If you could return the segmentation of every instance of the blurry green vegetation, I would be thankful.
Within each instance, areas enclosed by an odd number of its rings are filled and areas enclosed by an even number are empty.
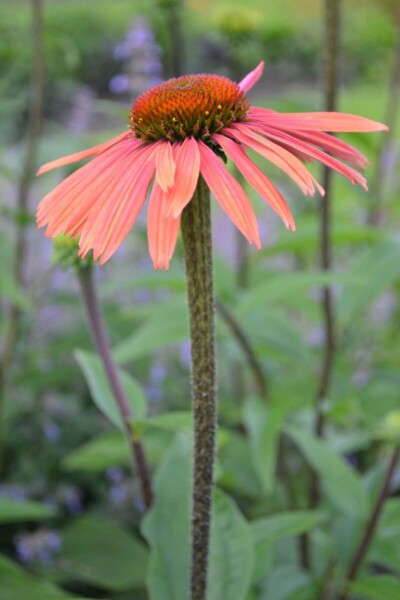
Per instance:
[[[249,288],[238,290],[232,256],[232,228],[215,207],[216,291],[242,328],[257,356],[268,385],[268,400],[260,396],[243,350],[222,318],[217,318],[220,415],[210,600],[319,600],[326,584],[336,594],[377,492],[398,430],[400,345],[399,176],[394,166],[387,168],[382,202],[383,228],[365,224],[371,197],[338,176],[334,178],[333,226],[334,268],[329,274],[319,271],[318,197],[305,199],[276,169],[260,161],[289,202],[296,219],[297,233],[288,233],[254,192],[248,191],[264,230],[263,250],[249,253]],[[11,229],[14,218],[11,201],[18,181],[20,149],[29,100],[30,55],[28,3],[3,0],[0,10],[0,130],[7,141],[1,156],[0,307],[14,301],[24,310],[19,341],[8,375],[3,471],[0,486],[0,600],[51,600],[76,599],[147,600],[150,589],[152,600],[180,600],[188,577],[188,527],[191,437],[185,284],[179,245],[169,273],[154,272],[148,258],[145,222],[139,222],[117,255],[103,269],[96,268],[102,304],[114,351],[137,417],[136,427],[150,459],[158,501],[143,523],[136,477],[129,472],[129,453],[104,375],[87,333],[73,269],[63,274],[51,264],[51,248],[29,218],[25,223],[29,239],[26,293],[14,284],[11,262],[14,245]],[[47,118],[37,163],[100,142],[125,127],[127,98],[115,103],[107,85],[120,66],[112,59],[112,49],[124,36],[136,14],[146,14],[161,45],[169,38],[155,4],[128,0],[50,0],[46,5]],[[238,30],[242,45],[237,51],[238,27],[220,21],[232,0],[191,0],[184,20],[191,68],[228,73],[226,56],[233,57],[240,73],[265,58],[267,71],[255,92],[258,104],[281,110],[318,110],[321,106],[319,82],[321,46],[320,3],[315,0],[250,1],[246,4],[261,17]],[[392,18],[377,2],[348,2],[344,6],[345,84],[339,100],[340,109],[382,120],[387,100],[388,63],[395,39]],[[369,555],[353,588],[352,600],[399,600],[400,523],[399,484],[396,478],[392,497],[386,501]],[[323,405],[328,425],[324,444],[310,434],[321,355],[320,285],[327,283],[334,286],[338,341],[332,388]],[[64,116],[82,84],[93,89],[95,120],[90,131],[67,131]],[[371,159],[366,178],[375,176],[379,135],[344,135]],[[307,504],[309,468],[318,474],[322,488],[322,502],[311,511]],[[69,167],[34,183],[33,204],[69,171]],[[298,535],[309,533],[312,551],[310,571],[300,565]],[[387,160],[394,165],[400,144],[399,123]],[[232,366],[242,365],[242,390],[237,388]],[[5,311],[0,312],[0,338],[5,331]],[[215,56],[215,42],[225,50]],[[280,460],[285,452],[287,473]]]

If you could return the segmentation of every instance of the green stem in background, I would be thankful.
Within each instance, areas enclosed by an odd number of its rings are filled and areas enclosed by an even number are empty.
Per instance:
[[[148,509],[152,502],[152,490],[149,470],[143,446],[135,434],[133,427],[133,416],[131,408],[126,396],[115,364],[111,355],[110,346],[104,324],[94,282],[92,266],[78,269],[81,292],[94,343],[101,360],[111,389],[114,395],[122,420],[124,428],[131,450],[133,462],[133,467],[136,467],[140,483],[144,506]]]
[[[26,130],[26,150],[17,191],[16,222],[17,227],[15,252],[13,269],[15,283],[19,288],[24,288],[24,267],[26,252],[26,215],[28,208],[28,200],[34,174],[35,157],[42,124],[44,96],[45,72],[43,37],[43,7],[42,0],[31,0],[32,26],[32,69],[31,92],[29,96],[28,119]],[[5,433],[4,410],[6,377],[13,356],[18,334],[18,328],[21,314],[19,306],[11,303],[6,318],[3,351],[0,361],[0,469],[2,460],[2,453]]]
[[[182,0],[158,0],[158,4],[165,14],[166,29],[169,33],[168,40],[169,44],[167,56],[167,67],[169,77],[178,77],[182,75],[186,72],[185,63],[185,50],[184,37],[181,23],[184,7]]]
[[[379,224],[381,216],[381,206],[382,196],[385,179],[385,159],[390,149],[393,145],[396,128],[396,123],[400,105],[400,4],[394,9],[395,13],[394,17],[396,30],[396,41],[393,53],[391,74],[389,80],[387,105],[383,121],[389,127],[389,131],[382,135],[377,154],[376,168],[370,183],[369,194],[371,202],[367,220],[369,224],[377,226]]]
[[[200,178],[193,198],[184,211],[182,217],[182,231],[185,259],[188,296],[191,349],[192,401],[194,424],[194,466],[193,483],[191,549],[191,600],[206,600],[206,595],[210,534],[213,484],[213,474],[215,455],[217,420],[215,335],[215,302],[213,280],[210,196],[204,181]]]
[[[357,575],[371,543],[374,533],[386,499],[390,491],[390,487],[400,456],[400,447],[396,447],[391,456],[387,466],[386,472],[369,518],[367,522],[361,538],[350,563],[345,580],[345,588],[339,600],[348,600],[349,595],[348,588],[348,584],[356,579]]]
[[[266,400],[268,399],[268,386],[267,379],[261,365],[251,344],[246,334],[232,313],[228,308],[221,300],[217,299],[216,305],[218,312],[230,329],[240,346],[243,352],[249,366],[253,374],[258,393]]]
[[[330,390],[336,346],[334,316],[334,302],[331,286],[324,286],[322,290],[322,305],[324,336],[323,356],[315,402],[315,424],[314,429],[315,435],[321,438],[324,436],[325,421],[324,412],[324,402]],[[340,52],[340,26],[341,0],[324,0],[324,11],[325,25],[324,29],[325,49],[325,64],[324,68],[325,78],[324,101],[324,108],[327,112],[336,110],[337,100],[337,88]],[[325,190],[325,196],[321,199],[320,222],[320,258],[321,268],[325,271],[330,271],[332,264],[332,217],[331,213],[332,195],[332,171],[326,166],[323,171],[323,186]],[[314,508],[318,503],[320,494],[318,477],[311,472],[309,499],[309,507]],[[309,546],[309,539],[306,534],[300,537],[300,548],[302,565],[306,568],[310,567]]]

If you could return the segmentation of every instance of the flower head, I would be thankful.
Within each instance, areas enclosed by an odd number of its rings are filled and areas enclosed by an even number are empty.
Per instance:
[[[38,174],[91,157],[95,158],[76,171],[49,193],[40,203],[37,214],[38,227],[47,226],[46,235],[51,238],[63,233],[71,237],[80,236],[80,255],[84,258],[92,248],[94,259],[103,264],[116,251],[133,226],[150,190],[147,215],[149,249],[155,268],[168,268],[176,244],[182,211],[191,200],[200,175],[229,217],[250,242],[260,249],[260,241],[255,214],[245,191],[225,166],[220,157],[231,159],[247,181],[281,218],[288,229],[295,230],[294,220],[284,198],[270,180],[247,155],[247,150],[252,149],[285,172],[300,188],[304,194],[325,193],[304,163],[315,160],[339,172],[353,183],[367,188],[365,177],[342,160],[362,170],[369,161],[353,147],[324,132],[373,131],[387,130],[386,126],[362,117],[333,112],[297,113],[281,113],[251,106],[246,94],[263,74],[263,62],[258,67],[237,84],[224,77],[213,75],[188,75],[164,82],[139,96],[131,109],[129,130],[106,142],[84,151],[55,160],[41,167]]]

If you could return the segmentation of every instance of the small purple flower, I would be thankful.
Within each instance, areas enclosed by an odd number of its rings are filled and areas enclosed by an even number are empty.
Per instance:
[[[109,495],[111,501],[118,506],[119,506],[123,505],[126,501],[128,496],[127,491],[125,487],[120,485],[115,485],[110,488]]]
[[[27,541],[24,538],[20,537],[15,542],[17,556],[20,561],[25,564],[28,564],[32,562],[34,558],[33,554],[32,549]]]
[[[164,380],[166,376],[166,369],[164,365],[158,362],[155,362],[152,366],[150,370],[150,378],[153,384],[161,384]]]
[[[106,473],[106,477],[108,481],[112,484],[119,484],[123,481],[124,477],[124,474],[122,469],[118,467],[111,467],[107,469]]]
[[[129,76],[120,74],[115,76],[110,80],[109,85],[109,89],[112,93],[117,94],[121,94],[127,92],[129,89]]]
[[[49,441],[55,442],[59,440],[61,436],[61,430],[60,428],[55,422],[51,421],[46,421],[44,424],[43,428],[45,436]]]
[[[80,495],[76,490],[71,490],[71,492],[66,496],[65,500],[65,504],[67,509],[71,514],[76,515],[82,512],[82,503]]]
[[[189,340],[186,340],[180,343],[179,350],[181,364],[185,367],[188,368],[190,367],[191,355],[190,344]]]

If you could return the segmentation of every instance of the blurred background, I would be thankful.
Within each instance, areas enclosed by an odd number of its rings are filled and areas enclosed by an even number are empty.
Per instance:
[[[244,3],[227,0],[47,0],[2,0],[0,8],[0,557],[0,600],[83,598],[184,600],[178,591],[168,592],[167,577],[185,582],[187,568],[180,521],[186,505],[188,439],[190,435],[189,355],[184,272],[179,246],[168,273],[154,271],[148,254],[145,211],[118,253],[103,267],[94,267],[96,283],[115,358],[123,371],[153,475],[157,472],[156,497],[165,500],[164,514],[158,504],[142,526],[143,510],[136,473],[132,474],[128,446],[109,414],[113,400],[87,328],[75,270],[55,261],[52,242],[36,229],[34,214],[39,200],[77,165],[35,179],[34,172],[45,162],[101,142],[125,130],[130,108],[137,95],[167,78],[185,73],[215,72],[238,81],[261,60],[267,61],[264,76],[251,93],[252,103],[282,111],[324,110],[326,31],[322,0],[248,0]],[[284,194],[295,216],[298,233],[289,233],[251,189],[247,191],[257,211],[263,244],[261,252],[245,247],[230,222],[214,204],[215,275],[219,305],[218,330],[220,425],[217,481],[222,495],[218,504],[221,523],[225,515],[230,533],[217,535],[228,556],[215,552],[211,587],[214,600],[327,600],[339,597],[349,565],[400,438],[400,262],[399,257],[400,131],[397,119],[400,91],[400,19],[396,0],[342,0],[337,109],[389,123],[390,133],[342,135],[370,158],[368,194],[335,174],[332,181],[331,265],[321,271],[320,197],[306,198],[276,168],[259,162]],[[355,599],[400,599],[400,474],[393,464],[378,525],[348,596]],[[327,315],[320,286],[329,286],[333,320],[328,382],[321,378],[327,354]],[[162,579],[158,562],[172,553],[176,560]],[[321,168],[312,166],[313,173],[322,181]],[[323,420],[322,430],[315,430],[315,418]]]

